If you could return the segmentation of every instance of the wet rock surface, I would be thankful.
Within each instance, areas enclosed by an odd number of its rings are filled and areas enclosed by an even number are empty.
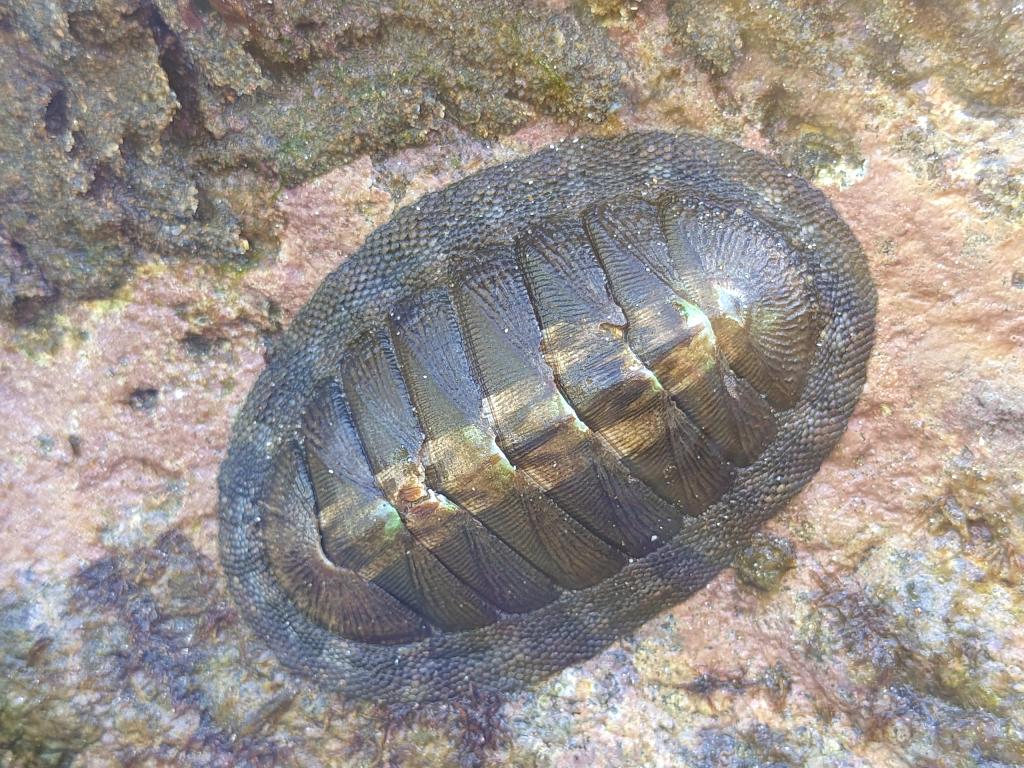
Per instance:
[[[93,1],[63,4],[13,3],[1,11],[0,308],[0,720],[0,765],[364,765],[1010,766],[1024,763],[1024,331],[1021,76],[1024,17],[1014,4],[581,2],[452,4],[281,3]],[[640,127],[705,131],[769,153],[819,184],[862,241],[879,289],[878,339],[865,394],[838,450],[803,494],[774,521],[739,568],[591,661],[509,699],[390,711],[330,695],[288,675],[240,621],[226,593],[216,558],[215,479],[232,418],[280,331],[328,272],[396,209],[473,171],[585,130],[611,134]]]
[[[85,0],[51,4],[21,0],[0,9],[0,253],[0,318],[22,324],[42,321],[68,301],[109,297],[142,263],[187,260],[229,267],[251,265],[278,252],[281,218],[272,214],[278,192],[358,156],[436,141],[457,128],[483,138],[506,133],[540,114],[576,124],[604,120],[618,97],[620,68],[606,35],[592,15],[553,10],[536,11],[510,0],[475,2],[270,2],[243,0]]]

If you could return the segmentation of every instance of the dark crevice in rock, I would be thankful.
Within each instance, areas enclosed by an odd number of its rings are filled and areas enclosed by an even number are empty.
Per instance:
[[[189,332],[181,339],[181,343],[186,353],[194,359],[204,359],[216,354],[226,352],[230,347],[230,340],[212,331],[203,332]]]
[[[26,327],[37,326],[44,322],[52,313],[55,309],[59,294],[55,291],[52,295],[44,297],[17,297],[12,304],[11,319],[16,327]]]
[[[217,207],[208,190],[201,184],[196,184],[196,206],[194,214],[194,219],[199,222],[204,223],[212,221],[217,217]]]
[[[177,34],[169,27],[157,9],[151,5],[145,5],[138,12],[140,22],[150,29],[158,50],[158,61],[180,106],[172,117],[169,129],[170,135],[176,140],[187,143],[207,135],[200,109],[200,99],[196,83],[197,76]]]
[[[37,324],[50,314],[59,296],[59,291],[51,285],[31,258],[24,244],[7,236],[6,232],[0,224],[0,317],[6,316],[16,327],[29,327]]]
[[[84,142],[84,135],[82,131],[76,130],[71,132],[72,145],[67,154],[72,158],[79,158],[82,154]]]
[[[93,175],[86,192],[88,197],[98,200],[112,199],[115,190],[121,182],[119,175],[111,163],[106,161],[97,163],[93,169]]]
[[[46,108],[44,118],[44,125],[47,132],[52,136],[61,136],[68,130],[70,122],[69,117],[67,92],[61,88],[54,91]]]
[[[150,411],[156,408],[159,402],[159,389],[150,387],[141,387],[133,390],[128,397],[128,404],[133,410],[142,411]]]

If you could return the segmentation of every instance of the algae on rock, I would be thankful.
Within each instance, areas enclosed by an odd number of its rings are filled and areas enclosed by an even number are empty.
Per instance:
[[[108,297],[140,263],[156,258],[200,258],[219,264],[247,264],[275,254],[281,221],[273,205],[281,186],[299,183],[357,155],[419,144],[449,125],[489,138],[513,130],[538,113],[581,122],[603,120],[617,97],[619,69],[601,25],[587,14],[544,11],[510,0],[479,3],[423,2],[300,2],[274,5],[243,0],[179,3],[168,0],[67,0],[61,4],[16,0],[0,14],[0,317],[28,323],[63,301]]]

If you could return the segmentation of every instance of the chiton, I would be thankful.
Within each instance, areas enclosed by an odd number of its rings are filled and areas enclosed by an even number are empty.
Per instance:
[[[563,142],[530,156],[474,174],[399,211],[325,281],[282,338],[239,414],[220,477],[220,554],[231,591],[244,616],[288,666],[351,695],[386,700],[436,700],[476,689],[508,691],[585,659],[709,582],[758,528],[808,482],[840,437],[862,388],[873,338],[875,294],[862,250],[822,193],[759,154],[705,137],[647,132]]]

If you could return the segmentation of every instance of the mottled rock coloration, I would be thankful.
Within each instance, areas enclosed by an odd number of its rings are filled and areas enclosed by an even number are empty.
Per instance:
[[[420,3],[443,24],[408,23],[405,41],[429,35],[427,62],[457,62],[427,82],[402,68],[425,57],[375,55],[400,41],[375,31],[373,18],[345,18],[338,3],[112,2],[16,2],[0,6],[1,216],[33,225],[0,233],[0,292],[10,323],[0,329],[0,763],[15,766],[435,766],[439,765],[729,767],[1016,766],[1024,763],[1024,396],[1024,215],[1024,124],[1019,110],[1024,21],[1015,2],[642,2],[553,0],[525,8],[536,23],[565,36],[499,39],[484,3]],[[400,207],[480,170],[577,136],[654,129],[715,135],[780,160],[819,187],[861,242],[879,293],[876,338],[867,384],[842,439],[810,484],[763,529],[768,541],[745,567],[766,592],[726,570],[706,587],[599,654],[515,695],[439,706],[383,708],[325,692],[284,668],[235,610],[217,559],[216,478],[234,417],[287,326],[324,278]],[[216,163],[198,178],[176,170],[192,143],[162,121],[188,128],[200,112],[239,102],[228,129],[240,132],[245,104],[259,103],[252,76],[320,80],[278,116],[279,134],[251,122],[241,170]],[[338,114],[339,139],[308,145],[313,176],[275,180],[275,157],[303,116],[340,98],[316,64],[332,47],[376,65],[378,77]],[[377,107],[408,104],[456,75],[456,94],[469,120],[480,103],[481,131],[450,110],[404,109],[417,128],[349,145],[346,118],[372,128]],[[120,288],[80,294],[69,285],[90,274],[90,252],[111,255]],[[242,56],[199,67],[210,80],[159,73],[180,73],[186,44],[194,57],[232,47],[260,61],[258,72]],[[181,44],[124,34],[155,6]],[[146,167],[119,176],[156,139],[160,151],[145,158],[172,169],[149,177],[164,193],[146,191]],[[123,129],[129,140],[88,192],[88,169]],[[67,151],[57,80],[82,134]],[[185,236],[217,247],[177,250],[174,226],[186,220]],[[195,182],[198,220],[174,189]],[[277,42],[300,40],[291,71]],[[225,258],[241,233],[251,250]],[[210,150],[217,142],[205,127],[195,141]],[[143,243],[126,254],[102,243]],[[50,275],[65,286],[54,300]]]
[[[276,4],[259,1],[88,0],[63,3],[13,2],[0,12],[0,319],[21,324],[45,324],[53,310],[71,301],[109,297],[139,266],[155,259],[199,260],[230,269],[249,266],[278,252],[281,218],[270,213],[282,184],[293,185],[362,154],[422,144],[458,125],[482,137],[504,134],[540,114],[586,123],[603,120],[617,99],[619,71],[607,40],[592,16],[549,11],[538,17],[528,6],[508,0],[334,3],[307,0]]]

